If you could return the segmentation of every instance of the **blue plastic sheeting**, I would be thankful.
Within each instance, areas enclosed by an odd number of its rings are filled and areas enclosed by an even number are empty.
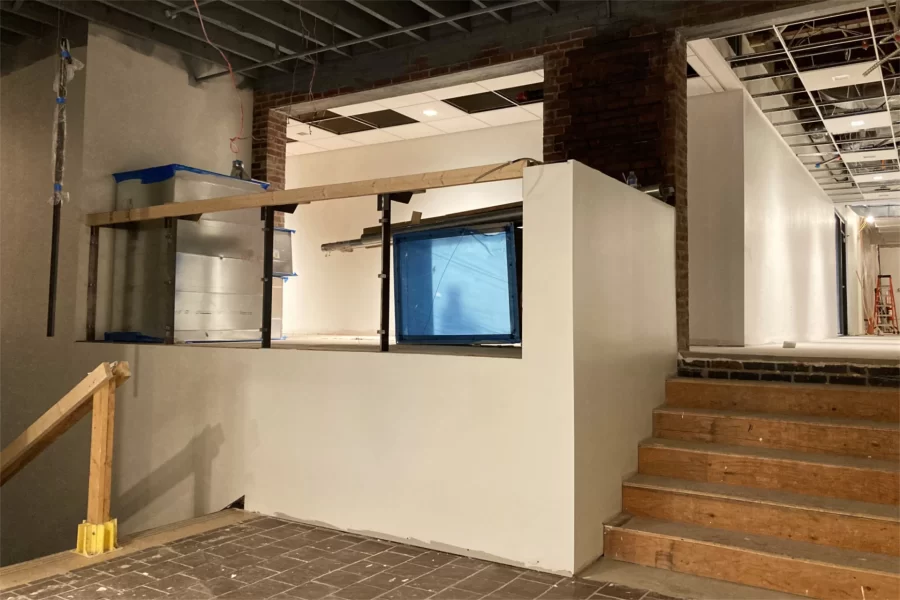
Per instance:
[[[484,232],[469,228],[455,228],[395,235],[393,239],[394,257],[396,330],[398,342],[471,344],[482,342],[516,343],[521,340],[519,323],[514,230],[512,224]]]
[[[113,174],[116,182],[120,183],[124,181],[135,179],[140,179],[142,184],[149,184],[161,182],[169,179],[175,176],[176,171],[185,171],[205,175],[209,175],[231,179],[240,180],[240,178],[178,164],[171,164],[156,167],[117,173]],[[249,180],[249,182],[257,184],[264,190],[268,189],[269,183],[256,180]]]

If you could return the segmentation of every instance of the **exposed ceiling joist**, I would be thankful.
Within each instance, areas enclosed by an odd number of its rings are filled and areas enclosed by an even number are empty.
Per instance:
[[[52,30],[49,26],[28,18],[16,12],[10,12],[4,9],[0,15],[0,26],[4,30],[14,32],[23,36],[38,38],[50,33]]]
[[[225,63],[217,50],[209,46],[205,41],[201,42],[166,28],[160,27],[146,20],[99,3],[82,1],[51,2],[47,0],[35,0],[24,4],[20,9],[19,13],[54,27],[61,20],[56,6],[62,7],[64,12],[108,27],[136,37],[157,42],[175,49],[183,54],[225,67]],[[235,69],[246,68],[256,63],[238,56],[228,56]]]
[[[410,0],[414,3],[433,16],[441,18],[454,14],[465,12],[469,7],[469,3],[467,0],[457,1],[452,1],[444,0],[440,1],[430,0]],[[458,21],[452,21],[447,24],[460,32],[471,32],[471,23],[470,19],[465,19]]]
[[[282,0],[287,4],[296,8],[345,33],[356,39],[365,38],[383,32],[386,28],[385,24],[366,13],[360,11],[345,2],[336,2],[332,0]],[[372,41],[367,44],[380,49],[385,47],[385,43]]]
[[[411,3],[391,0],[382,1],[364,0],[345,0],[350,4],[391,26],[395,29],[402,29],[414,24],[420,23],[428,18],[428,13]],[[426,41],[429,35],[427,29],[423,30],[411,30],[403,32],[417,41]]]
[[[504,9],[502,10],[492,11],[488,14],[501,23],[508,24],[512,22],[512,9]],[[496,3],[489,0],[472,0],[472,3],[480,8],[487,8]]]

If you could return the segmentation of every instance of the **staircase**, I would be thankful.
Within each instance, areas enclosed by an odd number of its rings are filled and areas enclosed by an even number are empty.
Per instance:
[[[605,555],[614,559],[821,599],[894,600],[900,597],[900,390],[889,389],[687,379],[668,380],[665,405],[654,412],[654,436],[639,446],[639,472],[623,483],[623,513],[605,527]]]

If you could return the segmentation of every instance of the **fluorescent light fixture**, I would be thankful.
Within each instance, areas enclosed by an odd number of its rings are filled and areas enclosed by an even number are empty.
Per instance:
[[[872,224],[875,222],[875,218],[871,215],[870,215],[866,217],[865,220],[867,223]]]
[[[874,181],[879,181],[883,179],[883,176],[879,175],[872,177],[873,182]]]
[[[423,111],[423,114],[430,117],[437,116],[438,112],[436,110],[432,109],[427,109]]]
[[[842,74],[834,76],[831,79],[836,82],[839,81],[846,80],[844,79],[849,79],[850,75],[848,74]]]
[[[863,120],[855,120],[850,123],[852,127],[861,127],[865,125],[865,121]]]

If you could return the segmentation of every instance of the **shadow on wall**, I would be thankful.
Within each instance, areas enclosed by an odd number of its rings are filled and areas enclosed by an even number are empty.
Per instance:
[[[212,474],[212,464],[226,438],[221,423],[205,428],[178,452],[130,488],[119,495],[114,507],[113,514],[121,521],[125,521],[189,478],[193,478],[194,513],[198,515],[204,514],[209,501],[209,484]]]

